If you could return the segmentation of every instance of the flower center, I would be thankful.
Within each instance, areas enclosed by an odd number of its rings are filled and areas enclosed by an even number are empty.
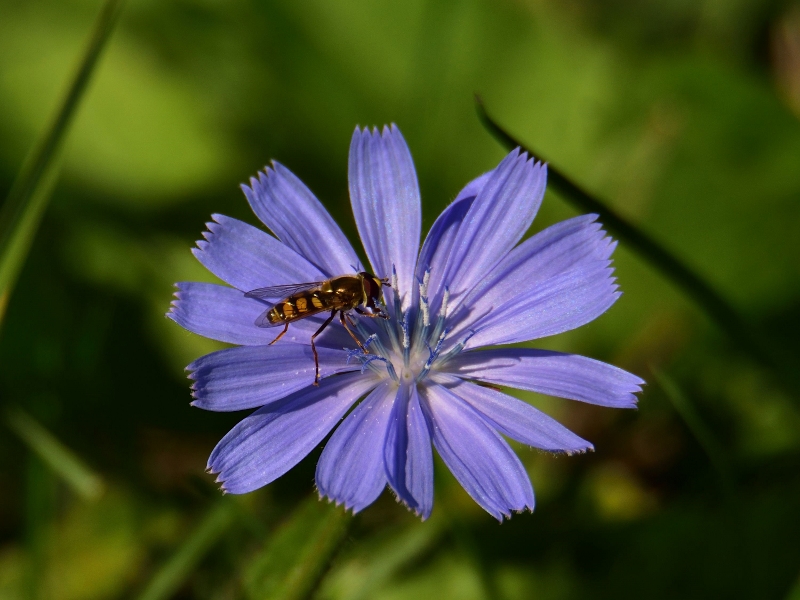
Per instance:
[[[449,330],[446,326],[449,292],[446,287],[441,300],[441,305],[435,320],[431,320],[428,289],[429,269],[419,284],[419,302],[403,312],[398,291],[396,273],[392,277],[393,302],[395,317],[387,321],[376,319],[379,332],[369,334],[362,322],[356,321],[359,332],[366,338],[364,345],[370,353],[366,355],[358,349],[349,351],[348,362],[356,357],[362,362],[362,373],[368,368],[382,376],[388,376],[397,383],[410,384],[423,380],[435,365],[439,366],[460,352],[475,331],[470,331],[469,335],[446,352],[441,352]]]

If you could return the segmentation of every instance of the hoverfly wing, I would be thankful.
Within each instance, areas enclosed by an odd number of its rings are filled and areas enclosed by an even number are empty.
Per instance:
[[[280,299],[287,298],[297,293],[320,287],[324,282],[321,281],[317,282],[310,282],[302,283],[271,286],[252,290],[245,293],[245,297],[249,298],[264,299]]]
[[[272,310],[272,306],[261,313],[255,321],[255,325],[259,327],[273,327],[282,323],[276,323],[274,324],[269,321],[268,315]]]

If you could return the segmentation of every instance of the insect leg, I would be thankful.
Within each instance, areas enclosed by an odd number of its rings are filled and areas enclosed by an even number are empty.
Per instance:
[[[325,330],[325,329],[331,322],[335,316],[337,311],[334,309],[331,314],[322,325],[311,337],[311,346],[315,361],[315,379],[313,385],[318,386],[319,384],[319,369],[318,354],[315,345],[314,341],[317,336]]]
[[[361,350],[366,354],[368,354],[368,350],[364,347],[362,343],[348,326],[346,320],[346,316],[348,320],[350,317],[345,314],[344,311],[340,311],[340,320],[343,326],[353,339]]]
[[[278,341],[287,331],[288,329],[289,324],[287,321],[284,328],[273,341],[268,344],[268,345],[272,345]]]
[[[357,325],[349,313],[342,313],[348,324],[350,328],[356,329]],[[352,337],[353,336],[355,340],[359,346],[364,352],[368,354],[369,352],[360,342],[354,334],[354,333],[349,330],[348,331]]]

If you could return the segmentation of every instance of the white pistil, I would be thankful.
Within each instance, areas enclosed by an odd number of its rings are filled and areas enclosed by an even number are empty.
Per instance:
[[[428,296],[428,287],[430,276],[430,269],[426,269],[422,281],[419,282],[420,308],[422,315],[422,324],[424,327],[428,327],[430,323]]]
[[[448,287],[445,287],[445,290],[443,296],[440,312],[440,320],[446,318],[450,293]]]
[[[403,353],[404,365],[406,368],[409,366],[411,339],[409,328],[410,329],[409,317],[410,317],[409,313],[406,313],[403,318],[402,324],[403,342]]]
[[[391,282],[393,302],[394,306],[394,319],[396,322],[395,326],[390,325],[387,327],[391,332],[392,337],[395,347],[400,344],[400,336],[403,335],[402,330],[403,314],[401,301],[399,291],[398,280],[396,267],[393,263],[392,268]]]

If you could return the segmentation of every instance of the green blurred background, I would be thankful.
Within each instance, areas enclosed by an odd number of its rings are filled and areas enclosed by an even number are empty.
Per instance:
[[[505,153],[474,116],[473,92],[481,92],[488,109],[508,129],[675,252],[735,304],[792,365],[800,355],[800,4],[778,0],[534,0],[282,1],[129,0],[66,140],[61,176],[10,304],[0,337],[0,402],[10,412],[0,432],[0,599],[198,598],[269,597],[254,581],[290,571],[292,551],[274,550],[277,538],[289,548],[314,535],[297,531],[295,510],[326,513],[326,504],[310,504],[317,451],[275,484],[242,498],[223,499],[203,469],[213,445],[243,415],[207,413],[191,407],[184,365],[221,345],[189,334],[164,318],[175,281],[213,279],[188,252],[213,211],[256,222],[237,186],[273,158],[282,162],[310,186],[354,241],[358,241],[347,195],[347,150],[354,126],[397,122],[410,145],[421,183],[425,231],[466,181],[494,166]],[[662,275],[621,244],[615,260],[624,296],[606,315],[584,328],[538,344],[611,362],[648,380],[638,411],[622,412],[521,393],[596,445],[596,453],[560,459],[517,446],[537,493],[537,510],[499,525],[471,500],[442,465],[437,463],[434,515],[422,524],[386,493],[351,524],[311,596],[322,599],[800,598],[800,395],[779,387],[773,374],[755,365]],[[64,93],[101,4],[94,0],[0,0],[0,198],[4,195]],[[576,213],[564,200],[549,192],[533,231]],[[81,460],[83,468],[44,444],[51,436]],[[160,592],[153,580],[173,577]]]

